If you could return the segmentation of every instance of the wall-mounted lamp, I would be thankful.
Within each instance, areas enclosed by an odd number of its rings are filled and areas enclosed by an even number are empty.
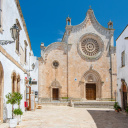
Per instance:
[[[33,70],[35,68],[35,64],[34,63],[31,65]]]
[[[123,38],[126,40],[128,40],[128,37]]]
[[[11,27],[13,28],[10,28],[10,32],[12,37],[14,41],[4,40],[0,40],[0,45],[5,45],[9,44],[14,43],[17,38],[18,38],[19,30],[18,26],[15,24]]]
[[[110,67],[109,72],[110,74],[112,71]]]

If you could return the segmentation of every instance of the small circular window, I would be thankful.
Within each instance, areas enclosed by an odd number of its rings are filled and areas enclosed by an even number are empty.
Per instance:
[[[53,63],[53,67],[56,68],[58,68],[59,64],[59,62],[58,61],[54,61]]]

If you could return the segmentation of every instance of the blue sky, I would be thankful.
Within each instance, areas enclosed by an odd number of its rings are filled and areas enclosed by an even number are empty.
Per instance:
[[[20,2],[21,7],[25,20],[30,38],[33,51],[35,56],[41,57],[40,56],[40,46],[41,42],[44,42],[46,47],[47,46],[52,43],[58,41],[62,38],[64,31],[65,33],[66,17],[69,15],[72,19],[72,25],[76,25],[81,23],[85,18],[87,10],[88,10],[90,5],[91,5],[95,15],[98,21],[102,26],[107,27],[107,24],[111,18],[112,22],[113,20],[115,32],[114,35],[114,40],[118,39],[117,38],[123,30],[128,23],[128,0],[35,0],[19,0]]]

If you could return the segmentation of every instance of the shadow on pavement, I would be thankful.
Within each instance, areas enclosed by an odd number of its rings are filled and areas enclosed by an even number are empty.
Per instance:
[[[94,120],[97,126],[97,128],[128,128],[128,115],[123,115],[122,113],[118,113],[114,111],[97,110],[88,110],[88,111]]]

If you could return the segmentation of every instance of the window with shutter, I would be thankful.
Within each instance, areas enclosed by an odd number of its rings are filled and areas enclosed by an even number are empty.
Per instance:
[[[24,53],[25,51],[24,62],[27,63],[27,47],[28,45],[26,40],[24,41],[25,45],[25,49]]]
[[[125,65],[125,52],[124,50],[121,54],[121,66],[124,67]]]

